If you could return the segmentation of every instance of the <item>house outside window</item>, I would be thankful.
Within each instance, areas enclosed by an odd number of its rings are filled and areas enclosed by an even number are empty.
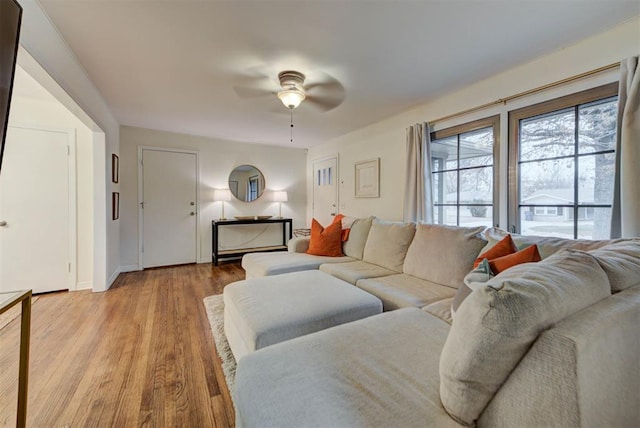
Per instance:
[[[434,219],[437,224],[468,226],[491,226],[497,224],[498,208],[497,209],[498,191],[497,167],[498,161],[497,155],[499,128],[499,115],[431,133],[431,151],[432,181],[434,200]]]
[[[509,112],[509,222],[511,230],[526,235],[538,235],[568,238],[603,239],[609,238],[615,167],[616,122],[617,112],[617,84],[615,83]]]

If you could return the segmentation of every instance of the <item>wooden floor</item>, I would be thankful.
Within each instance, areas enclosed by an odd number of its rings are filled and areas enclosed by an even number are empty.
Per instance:
[[[100,294],[87,291],[56,293],[42,296],[33,307],[32,319],[28,413],[28,427],[74,427],[97,426],[132,427],[139,426],[162,427],[228,427],[234,425],[234,412],[214,344],[202,300],[206,296],[221,293],[226,284],[244,278],[244,272],[238,264],[228,263],[217,267],[207,264],[162,268],[121,274],[109,291]],[[19,333],[19,321],[15,320],[0,331],[0,426],[15,426]]]

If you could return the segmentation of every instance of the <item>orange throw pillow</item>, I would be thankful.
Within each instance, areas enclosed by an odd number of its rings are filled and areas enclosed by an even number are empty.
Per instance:
[[[489,262],[492,272],[496,275],[509,268],[519,264],[531,262],[537,262],[541,260],[537,245],[534,244],[518,252],[489,260]]]
[[[507,235],[500,241],[494,246],[478,257],[475,261],[473,266],[475,270],[483,259],[493,260],[494,259],[512,254],[517,253],[518,250],[511,236],[512,235]]]
[[[342,228],[342,220],[345,216],[342,214],[337,214],[334,218],[332,224],[337,223],[341,224],[341,239],[343,242],[348,240],[348,237],[350,232],[350,228]]]
[[[307,254],[322,256],[338,257],[343,256],[342,249],[342,242],[341,237],[342,233],[341,222],[334,222],[329,226],[325,228],[316,220],[313,218],[311,228],[311,237]]]

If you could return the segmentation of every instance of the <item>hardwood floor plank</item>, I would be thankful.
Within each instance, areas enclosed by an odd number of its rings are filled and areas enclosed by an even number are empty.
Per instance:
[[[244,278],[244,272],[238,263],[224,263],[217,267],[207,264],[169,267],[121,274],[110,290],[104,293],[78,292],[43,295],[32,311],[31,357],[27,425],[37,427],[79,426],[170,426],[225,427],[234,426],[235,417],[231,400],[216,352],[202,300],[205,296],[222,293],[225,285]],[[9,351],[19,345],[19,323],[12,322],[0,331],[0,426],[13,426],[15,419],[18,353]]]

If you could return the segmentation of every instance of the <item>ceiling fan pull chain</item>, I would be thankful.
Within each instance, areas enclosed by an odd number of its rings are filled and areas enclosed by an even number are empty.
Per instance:
[[[294,126],[293,121],[293,109],[291,109],[290,112],[291,116],[290,129],[290,142],[293,143],[293,130]]]

